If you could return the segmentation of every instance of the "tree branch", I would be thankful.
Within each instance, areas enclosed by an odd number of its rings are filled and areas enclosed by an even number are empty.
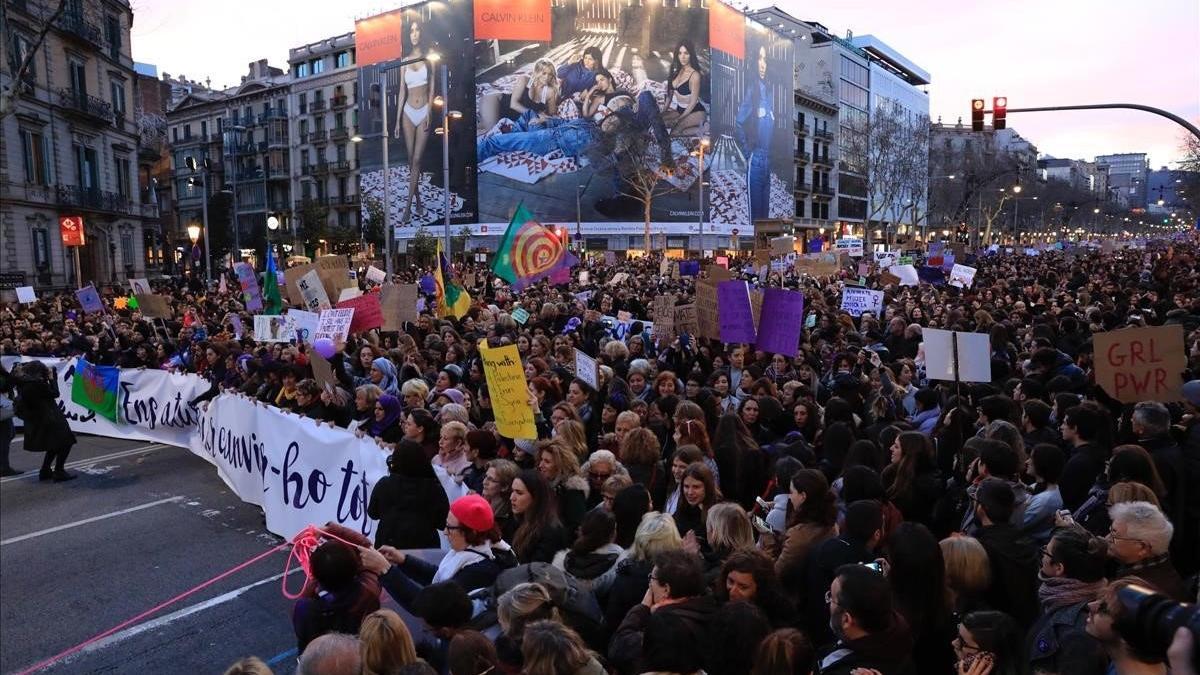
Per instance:
[[[10,87],[0,93],[0,119],[14,112],[23,92],[26,76],[36,55],[44,42],[47,34],[54,24],[64,12],[67,4],[67,0],[58,0],[58,3],[51,15],[46,19],[15,70]],[[2,27],[8,43],[15,49],[16,41],[16,32],[11,26],[7,11],[7,2],[0,2],[0,9],[3,13]]]

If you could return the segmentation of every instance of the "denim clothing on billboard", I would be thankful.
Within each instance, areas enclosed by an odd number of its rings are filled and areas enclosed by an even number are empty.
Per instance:
[[[526,151],[538,155],[544,155],[558,149],[569,157],[579,157],[598,139],[599,131],[595,123],[588,119],[575,119],[547,118],[542,125],[530,127],[524,119],[518,123],[518,129],[528,129],[482,137],[477,142],[477,157],[480,162],[500,153],[512,151]]]
[[[755,76],[748,84],[747,90],[739,108],[736,120],[737,140],[749,157],[747,177],[751,219],[767,218],[769,214],[770,182],[770,150],[774,128],[773,93],[767,82]]]
[[[560,94],[561,99],[566,99],[577,93],[586,91],[595,84],[595,71],[587,70],[580,61],[559,67],[557,75],[562,82]]]

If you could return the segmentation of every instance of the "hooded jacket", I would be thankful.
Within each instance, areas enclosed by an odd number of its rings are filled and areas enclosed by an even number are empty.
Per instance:
[[[989,605],[1008,613],[1022,625],[1030,625],[1039,614],[1037,598],[1039,559],[1039,551],[1032,541],[1011,523],[1000,523],[981,528],[975,536],[987,552],[992,572],[992,583],[984,598]]]
[[[628,612],[612,639],[608,652],[610,663],[622,675],[647,672],[649,660],[656,663],[684,661],[694,658],[694,654],[684,653],[671,653],[671,650],[696,650],[707,644],[708,628],[711,619],[718,609],[718,604],[712,596],[699,596],[685,599],[676,603],[660,607],[653,614],[656,621],[670,622],[672,639],[669,644],[655,644],[653,658],[649,659],[644,648],[645,635],[651,621],[652,613],[649,607],[639,603]]]
[[[626,551],[614,543],[609,543],[590,552],[579,555],[568,549],[558,551],[553,560],[553,566],[563,570],[574,577],[582,588],[586,588],[599,595],[603,595],[607,593],[616,575],[616,566]]]

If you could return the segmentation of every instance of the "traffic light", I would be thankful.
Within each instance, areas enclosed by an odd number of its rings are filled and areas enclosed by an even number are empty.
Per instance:
[[[1002,96],[997,97],[993,97],[993,126],[994,130],[1001,130],[1006,128],[1006,118],[1007,98]]]
[[[984,99],[972,99],[972,108],[971,112],[972,130],[977,132],[982,131],[984,127],[985,105]]]

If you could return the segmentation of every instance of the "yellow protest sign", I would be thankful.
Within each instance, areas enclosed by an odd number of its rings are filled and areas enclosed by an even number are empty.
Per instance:
[[[513,345],[489,349],[485,340],[480,340],[479,349],[498,430],[501,435],[515,439],[537,439],[537,432],[533,412],[529,404],[529,395],[525,376],[517,346]]]

